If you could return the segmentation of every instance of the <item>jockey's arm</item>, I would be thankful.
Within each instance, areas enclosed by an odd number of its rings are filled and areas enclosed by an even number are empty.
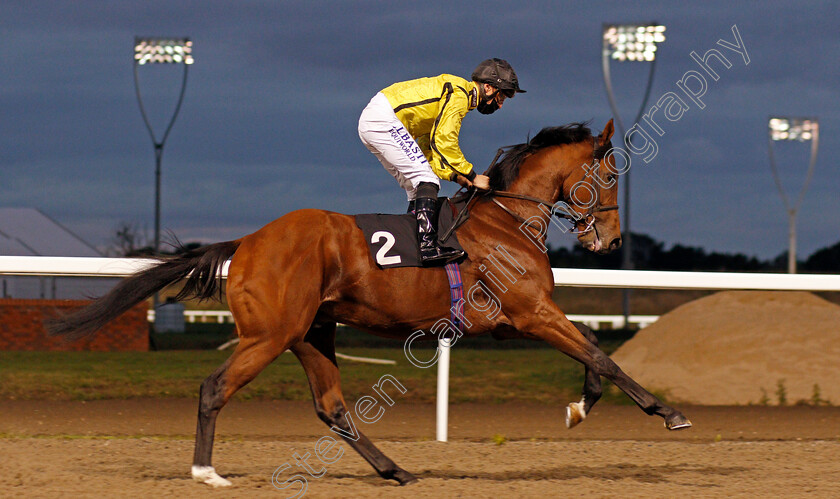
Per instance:
[[[489,189],[489,178],[483,175],[477,175],[472,164],[467,161],[459,145],[459,134],[462,120],[469,109],[465,100],[461,102],[462,97],[456,93],[450,102],[446,104],[441,113],[439,121],[433,130],[431,136],[432,164],[436,174],[442,178],[454,181],[467,188],[473,186],[485,190]]]

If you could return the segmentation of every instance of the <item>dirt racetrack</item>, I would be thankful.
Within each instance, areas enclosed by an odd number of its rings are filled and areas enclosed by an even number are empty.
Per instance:
[[[378,423],[358,426],[396,462],[422,479],[418,484],[404,488],[380,479],[357,454],[344,444],[346,453],[319,478],[308,477],[307,497],[561,497],[672,497],[840,497],[840,407],[682,407],[696,426],[681,432],[666,432],[659,417],[649,417],[633,406],[598,406],[582,425],[570,431],[563,426],[561,405],[456,405],[450,412],[450,443],[434,443],[434,409],[431,405],[396,404]],[[3,497],[255,497],[290,497],[290,489],[280,491],[271,484],[273,470],[287,462],[294,465],[293,454],[311,452],[317,439],[330,433],[315,416],[309,402],[233,402],[219,416],[214,463],[220,473],[235,482],[232,488],[217,490],[192,482],[188,474],[193,448],[195,402],[190,400],[114,400],[90,402],[2,401],[0,424],[0,489]],[[301,469],[282,475],[286,480]]]

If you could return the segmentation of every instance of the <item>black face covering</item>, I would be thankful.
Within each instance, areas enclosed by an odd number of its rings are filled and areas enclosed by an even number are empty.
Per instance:
[[[487,97],[482,88],[480,98],[478,104],[476,108],[480,113],[485,114],[491,114],[495,112],[500,107],[496,99],[496,95],[493,94],[491,102],[489,103],[486,102]]]
[[[483,114],[491,114],[500,108],[499,107],[498,102],[494,99],[489,103],[485,102],[487,101],[482,101],[478,104],[476,109]]]

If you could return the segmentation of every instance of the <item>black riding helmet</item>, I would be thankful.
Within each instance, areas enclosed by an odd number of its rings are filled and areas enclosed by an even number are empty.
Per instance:
[[[513,69],[507,61],[497,58],[493,58],[481,62],[472,74],[472,80],[481,83],[487,83],[501,90],[507,97],[511,97],[516,93],[525,93],[526,91],[519,88],[518,79]]]

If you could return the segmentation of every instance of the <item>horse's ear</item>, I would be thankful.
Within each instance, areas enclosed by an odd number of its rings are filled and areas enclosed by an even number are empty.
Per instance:
[[[604,129],[600,135],[601,140],[605,143],[610,140],[613,134],[614,134],[614,130],[613,119],[610,119],[606,125]]]

